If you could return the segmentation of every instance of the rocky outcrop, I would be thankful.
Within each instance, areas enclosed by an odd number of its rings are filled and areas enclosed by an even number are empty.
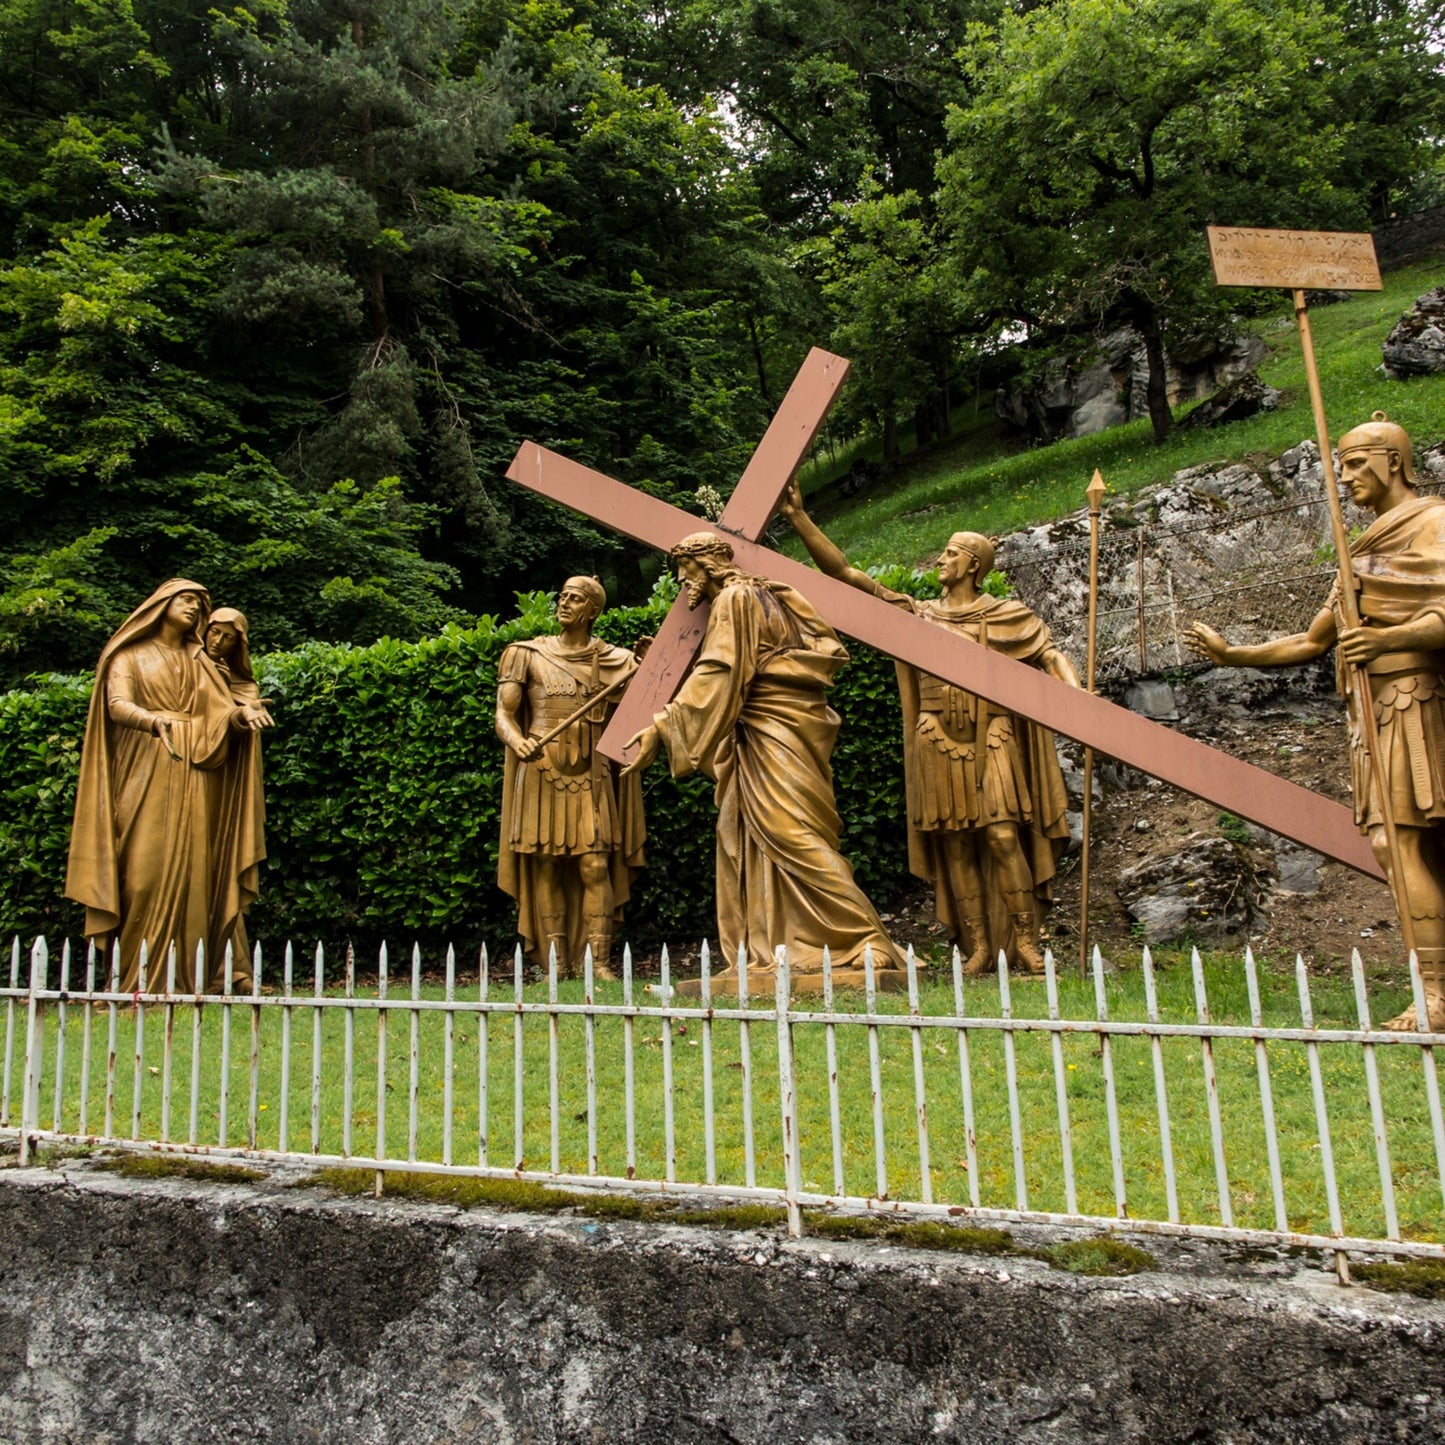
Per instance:
[[[1322,855],[1284,837],[1273,837],[1272,842],[1278,876],[1277,885],[1281,892],[1308,895],[1320,891]]]
[[[1255,642],[1304,626],[1328,593],[1333,553],[1318,447],[1305,439],[1265,466],[1230,461],[1182,469],[1157,488],[1105,503],[1100,558],[1100,614],[1124,618],[1139,603],[1141,534],[1146,607],[1176,604],[1166,647],[1157,646],[1158,618],[1147,671],[1196,666],[1179,639],[1195,614],[1227,627],[1232,642]],[[1086,654],[1088,515],[1085,507],[1052,522],[1013,533],[1000,543],[996,562],[1019,597],[1043,617],[1068,655],[1081,660]],[[1140,674],[1136,628],[1122,623],[1117,639],[1100,632],[1100,679],[1105,687],[1120,690]],[[1415,466],[1424,485],[1445,483],[1445,446],[1418,453]],[[1218,591],[1258,582],[1251,604],[1223,617],[1212,606]],[[1346,501],[1346,527],[1362,529],[1372,518]]]
[[[1394,326],[1383,344],[1383,372],[1391,379],[1401,379],[1411,376],[1445,371],[1445,286],[1425,292]]]
[[[1071,360],[1060,359],[1050,363],[1042,379],[1028,385],[999,387],[995,397],[995,411],[1000,417],[1039,440],[1086,436],[1147,415],[1147,365],[1142,336],[1126,327],[1104,336],[1091,350]],[[1211,337],[1182,340],[1168,351],[1168,398],[1174,406],[1205,398],[1255,368],[1265,355],[1265,344],[1256,336],[1219,339]]]
[[[1154,946],[1181,938],[1215,938],[1246,931],[1258,911],[1263,892],[1262,879],[1246,851],[1228,838],[1191,835],[1177,851],[1146,859],[1119,875],[1117,890],[1131,918],[1141,927],[1145,941]]]
[[[1282,392],[1264,383],[1256,371],[1249,371],[1229,383],[1186,415],[1179,424],[1181,430],[1212,428],[1248,418],[1262,411],[1274,410],[1279,406]]]

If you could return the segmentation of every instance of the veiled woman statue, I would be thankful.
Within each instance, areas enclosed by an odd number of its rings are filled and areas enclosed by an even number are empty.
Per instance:
[[[234,776],[234,812],[259,834],[261,818],[259,772],[227,775],[235,741],[261,724],[252,703],[237,700],[203,644],[210,597],[197,582],[174,579],[164,584],[128,617],[101,652],[87,722],[65,892],[86,909],[85,934],[105,949],[118,940],[123,989],[163,987],[170,946],[176,946],[176,987],[192,990],[197,944],[204,944],[209,954],[241,916],[246,848],[219,834],[229,776]],[[141,943],[148,947],[147,979],[140,980]]]
[[[219,808],[212,834],[217,852],[213,872],[214,885],[208,949],[212,986],[222,987],[226,943],[231,944],[234,976],[243,983],[249,982],[249,949],[244,916],[258,894],[259,864],[264,858],[264,800],[260,740],[255,731],[273,725],[254,675],[249,654],[249,623],[238,609],[222,607],[212,611],[204,631],[204,650],[226,682],[233,700],[247,710],[248,728],[232,736],[223,772]]]

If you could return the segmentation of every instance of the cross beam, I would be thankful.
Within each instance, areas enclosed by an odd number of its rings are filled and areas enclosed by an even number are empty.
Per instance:
[[[1062,734],[1373,877],[1384,877],[1365,838],[1358,832],[1350,810],[1275,775],[1058,680],[1036,668],[1007,657],[740,536],[729,536],[739,568],[794,586],[835,628],[893,657]],[[506,473],[511,480],[664,553],[704,524],[690,514],[531,442],[524,442]]]
[[[847,375],[850,363],[845,359],[814,347],[809,353],[714,527],[732,537],[758,541],[774,515],[786,486],[806,456],[822,420]],[[677,598],[599,740],[599,750],[620,762],[628,740],[648,724],[673,697],[701,643],[711,609],[708,602],[690,610],[684,596]],[[613,521],[616,530],[627,530]]]

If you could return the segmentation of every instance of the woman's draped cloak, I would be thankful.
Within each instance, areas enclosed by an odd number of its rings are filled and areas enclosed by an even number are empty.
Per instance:
[[[102,651],[88,713],[65,891],[86,909],[85,934],[104,947],[119,940],[122,988],[138,988],[141,941],[148,946],[148,988],[164,985],[170,944],[177,945],[176,986],[192,989],[197,943],[210,944],[218,851],[213,840],[236,707],[219,672],[204,653],[198,627],[173,650],[155,637],[164,608],[177,593],[194,592],[207,601],[205,588],[179,578],[164,585],[128,618]],[[176,759],[148,726],[157,713],[171,720],[170,739]]]
[[[217,850],[207,952],[209,987],[222,988],[225,945],[231,944],[233,986],[248,988],[252,969],[244,917],[259,893],[259,865],[266,855],[264,834],[265,816],[260,733],[242,728],[232,734],[222,774],[221,794],[214,837]],[[262,697],[250,663],[248,619],[235,608],[219,608],[210,615],[207,626],[228,621],[238,629],[238,643],[227,664],[218,668],[235,702],[260,706]]]
[[[901,966],[902,960],[839,850],[842,823],[836,809],[830,761],[840,722],[825,695],[848,656],[836,635],[802,596],[785,585],[742,577],[728,581],[714,601],[699,657],[673,702],[657,718],[674,777],[701,770],[717,783],[717,922],[723,954],[732,968],[744,944],[750,970],[772,969],[776,945],[786,945],[790,965],[798,972],[819,972],[825,945],[837,968],[861,968],[866,945],[880,968]]]
[[[1445,687],[1440,676],[1445,657],[1438,653],[1404,655],[1415,659],[1415,666],[1391,665],[1390,659],[1379,659],[1370,668],[1384,767],[1397,824],[1420,827],[1445,823]],[[1377,518],[1350,546],[1354,574],[1359,584],[1359,608],[1364,625],[1394,626],[1434,613],[1445,619],[1445,497],[1420,496],[1398,505]],[[1337,655],[1338,678],[1350,718],[1351,764],[1356,820],[1364,832],[1382,820],[1346,663]],[[1337,585],[1330,599],[1339,626]]]
[[[616,699],[614,695],[547,746],[540,758],[522,764],[510,747],[505,748],[498,886],[518,904],[518,931],[528,955],[544,964],[545,935],[534,878],[536,855],[573,856],[592,851],[607,852],[613,897],[613,925],[619,925],[635,879],[645,864],[645,820],[640,775],[619,776],[619,769],[595,748]],[[545,636],[510,645],[499,661],[498,680],[516,682],[524,691],[520,723],[525,736],[543,736],[551,727],[546,719],[532,718],[526,692],[536,670],[555,675],[566,691],[561,717],[578,707],[588,693],[631,675],[639,665],[632,651],[596,639],[584,649],[568,651],[557,636]],[[580,963],[588,940],[581,879],[577,869],[567,869],[563,876],[569,956]]]
[[[918,669],[900,662],[896,666],[902,710],[910,872],[934,887],[936,915],[954,937],[962,936],[962,924],[944,860],[942,833],[986,826],[989,821],[1014,821],[1031,872],[1036,910],[1051,902],[1057,865],[1068,843],[1067,795],[1051,729],[995,708],[989,708],[986,768],[982,798],[973,798],[972,755],[952,759],[951,768],[961,774],[950,789],[924,786],[929,772],[920,751],[938,741],[920,733],[920,690]],[[880,594],[894,604],[979,642],[980,623],[986,621],[988,648],[1036,666],[1053,642],[1049,629],[1028,607],[1016,601],[983,595],[966,607],[951,608],[938,600],[924,601],[880,587]],[[981,857],[991,957],[1001,950],[1013,959],[1013,930],[986,848]],[[975,815],[949,817],[944,794],[957,799],[969,796],[975,807],[952,809]],[[991,816],[987,804],[995,802],[997,816]]]

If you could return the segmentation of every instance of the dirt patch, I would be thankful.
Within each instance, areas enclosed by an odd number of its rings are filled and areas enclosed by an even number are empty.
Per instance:
[[[1175,852],[1192,834],[1226,837],[1241,845],[1269,885],[1262,890],[1261,905],[1248,932],[1215,941],[1215,946],[1240,947],[1248,940],[1259,954],[1302,955],[1311,966],[1326,971],[1349,964],[1351,949],[1358,949],[1367,966],[1398,965],[1398,927],[1387,886],[1335,862],[1322,863],[1317,892],[1285,892],[1272,884],[1278,870],[1273,835],[1155,780],[1106,768],[1102,803],[1096,803],[1090,886],[1092,935],[1107,955],[1110,949],[1139,952],[1138,931],[1116,892],[1119,873],[1142,861]],[[1343,708],[1321,699],[1318,717],[1272,716],[1186,728],[1192,736],[1349,807],[1350,795]],[[1080,880],[1076,854],[1059,884],[1049,927],[1056,953],[1077,950]]]

